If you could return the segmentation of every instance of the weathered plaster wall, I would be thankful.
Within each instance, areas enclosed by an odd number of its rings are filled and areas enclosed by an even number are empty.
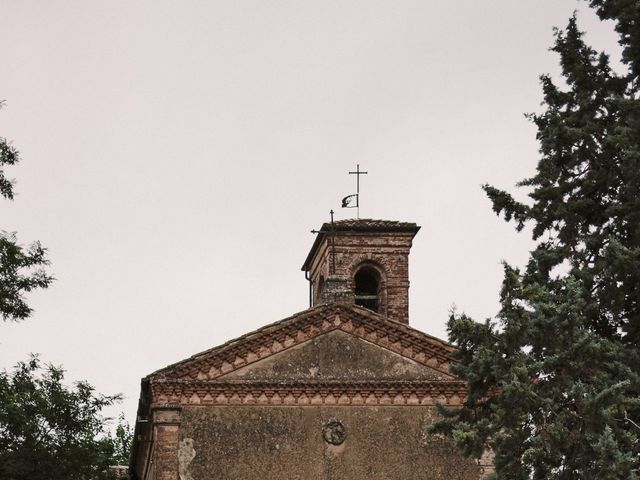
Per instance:
[[[465,387],[448,372],[450,349],[439,341],[355,306],[336,305],[317,308],[268,327],[239,340],[193,357],[149,377],[146,402],[149,406],[152,422],[139,442],[137,472],[150,474],[138,476],[142,480],[234,480],[357,479],[402,480],[440,479],[479,480],[488,471],[490,458],[481,466],[460,456],[447,439],[426,433],[427,427],[437,416],[436,401],[456,407],[465,396]],[[333,421],[339,421],[347,430],[345,442],[330,443],[336,430],[327,438],[323,430]]]
[[[324,479],[437,480],[441,479],[476,480],[480,477],[480,469],[475,462],[461,458],[447,440],[435,435],[427,434],[425,429],[437,415],[434,407],[352,407],[260,407],[256,406],[200,407],[194,406],[183,409],[180,437],[181,457],[180,480],[224,479],[229,480],[295,480]],[[347,428],[347,437],[341,445],[331,445],[323,438],[322,429],[331,420],[339,420]]]

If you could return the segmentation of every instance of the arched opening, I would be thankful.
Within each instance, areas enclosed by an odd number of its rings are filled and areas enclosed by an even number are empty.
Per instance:
[[[380,304],[379,298],[380,290],[380,276],[377,270],[370,266],[364,266],[356,272],[354,279],[355,287],[355,303],[360,306],[364,307],[378,313]]]

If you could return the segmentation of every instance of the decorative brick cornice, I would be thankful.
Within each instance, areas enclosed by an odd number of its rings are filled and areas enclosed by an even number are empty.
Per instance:
[[[464,383],[457,381],[408,381],[386,382],[279,382],[275,383],[257,382],[230,382],[175,380],[154,382],[151,386],[153,406],[172,405],[216,405],[265,405],[306,406],[321,405],[360,406],[365,405],[432,406],[438,403],[450,406],[458,406],[462,404],[467,393]]]
[[[316,253],[326,236],[331,232],[349,232],[385,234],[404,234],[409,235],[411,239],[421,228],[414,223],[371,219],[347,219],[337,221],[332,224],[328,223],[324,223],[321,228],[316,237],[308,255],[302,267],[303,271],[308,270]]]
[[[293,316],[260,329],[151,374],[149,378],[152,382],[156,379],[172,379],[213,380],[235,370],[310,340],[317,336],[336,330],[343,331],[429,367],[453,379],[448,367],[454,361],[451,354],[455,351],[454,347],[436,338],[358,306],[333,304],[311,308]]]

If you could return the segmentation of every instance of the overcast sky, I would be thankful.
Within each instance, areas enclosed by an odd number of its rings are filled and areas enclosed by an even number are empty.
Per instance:
[[[600,23],[584,5],[573,0],[355,1],[32,1],[0,0],[0,98],[7,101],[0,113],[0,133],[21,151],[22,163],[6,172],[17,181],[15,202],[0,201],[0,230],[15,231],[23,244],[39,239],[48,249],[56,282],[47,290],[28,296],[36,314],[26,322],[0,324],[0,368],[7,368],[36,351],[47,361],[65,366],[69,380],[87,379],[102,393],[122,392],[127,399],[118,407],[134,420],[141,376],[308,307],[307,284],[300,269],[314,238],[309,231],[327,221],[332,207],[338,219],[353,217],[355,210],[340,209],[340,198],[355,192],[355,178],[346,174],[358,164],[370,173],[361,180],[361,217],[413,221],[422,226],[410,256],[410,325],[446,339],[446,321],[452,304],[479,320],[496,314],[503,259],[521,266],[532,243],[494,215],[479,185],[488,182],[514,191],[515,182],[533,173],[538,158],[535,130],[522,113],[541,110],[540,73],[558,73],[558,58],[550,51],[553,26],[564,26],[575,8],[590,43],[614,52],[617,42],[610,25]]]

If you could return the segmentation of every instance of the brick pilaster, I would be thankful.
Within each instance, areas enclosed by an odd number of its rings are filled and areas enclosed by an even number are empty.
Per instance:
[[[156,407],[153,412],[154,443],[153,452],[153,470],[150,480],[179,480],[178,469],[179,437],[179,430],[181,419],[181,414],[180,407]]]

